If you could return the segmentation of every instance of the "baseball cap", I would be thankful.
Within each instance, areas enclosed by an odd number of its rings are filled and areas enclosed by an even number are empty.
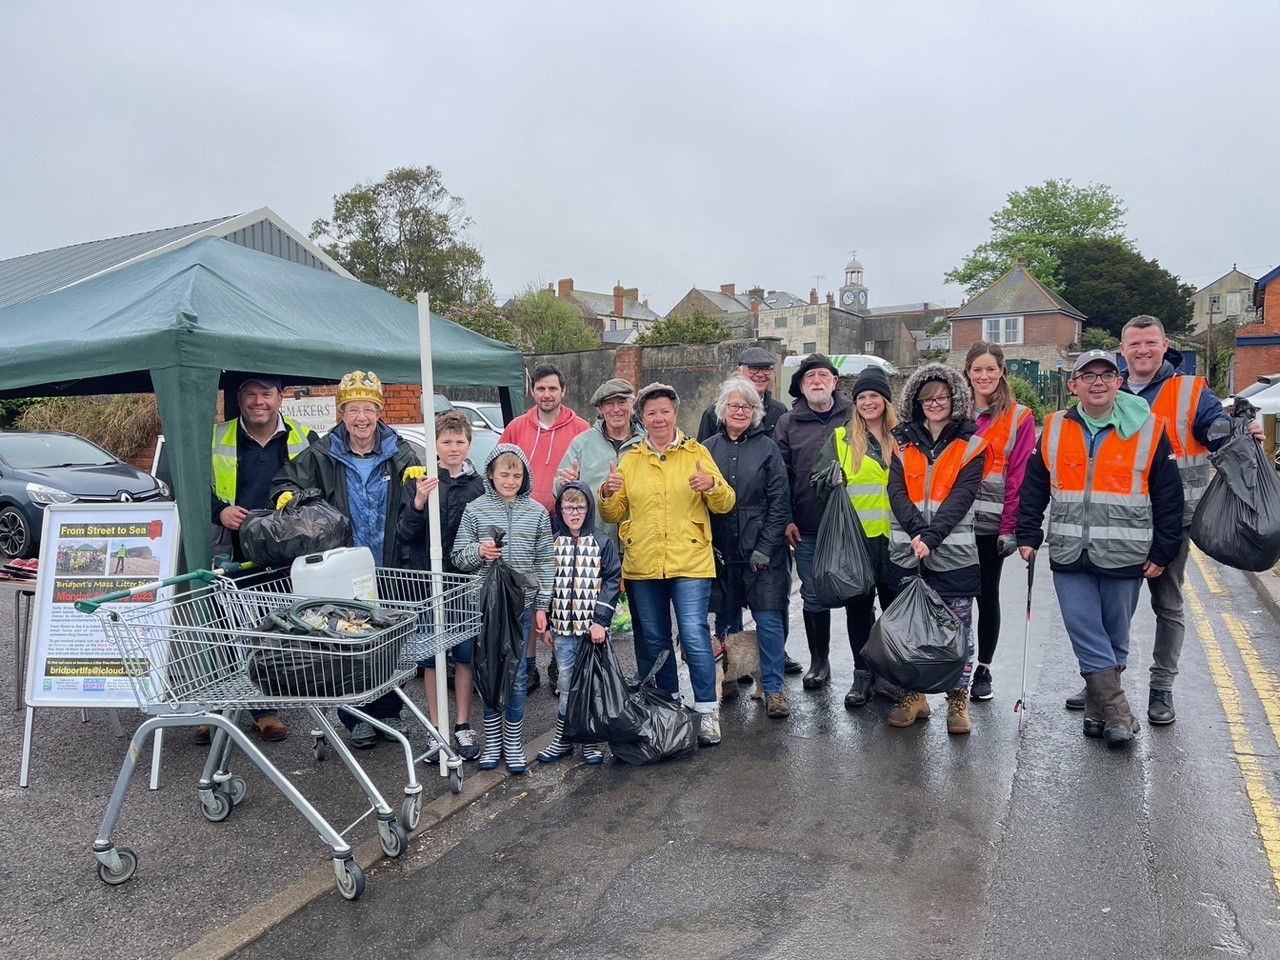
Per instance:
[[[1090,363],[1098,361],[1105,362],[1119,372],[1119,367],[1114,352],[1096,349],[1082,352],[1074,362],[1071,373],[1073,378],[1084,367]]]
[[[268,388],[273,388],[278,391],[282,390],[282,381],[280,377],[262,374],[247,374],[241,381],[238,389],[242,389],[250,383],[255,383]]]

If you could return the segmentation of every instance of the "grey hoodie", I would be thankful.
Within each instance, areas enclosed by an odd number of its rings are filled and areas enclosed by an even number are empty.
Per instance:
[[[538,587],[526,589],[526,601],[542,611],[549,608],[554,578],[554,543],[548,511],[531,498],[532,480],[528,460],[519,446],[500,442],[485,461],[484,479],[485,493],[466,505],[450,557],[455,567],[465,573],[481,569],[486,562],[479,554],[480,545],[491,538],[490,527],[499,527],[507,534],[503,544],[503,558],[516,572],[533,574]],[[503,453],[515,454],[524,466],[524,477],[518,495],[510,504],[495,490],[491,476],[493,462]]]

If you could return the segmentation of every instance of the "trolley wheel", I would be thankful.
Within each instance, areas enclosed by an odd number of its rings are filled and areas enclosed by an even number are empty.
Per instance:
[[[337,888],[341,895],[346,899],[354,901],[360,898],[364,891],[365,881],[363,873],[358,864],[351,860],[344,861],[342,876],[337,880]]]
[[[216,823],[224,821],[231,815],[233,804],[230,792],[219,789],[211,791],[209,803],[202,798],[200,806],[203,815],[208,821]]]
[[[120,885],[130,880],[136,870],[138,861],[135,853],[130,848],[118,847],[114,849],[121,862],[119,871],[112,871],[106,864],[98,863],[98,874],[101,881],[109,885]]]
[[[392,858],[398,857],[407,849],[408,839],[406,831],[399,823],[393,821],[385,825],[380,824],[379,837],[381,848],[386,856]]]
[[[224,785],[233,806],[238,806],[245,798],[247,794],[247,783],[242,777],[236,776],[232,776]]]
[[[462,791],[463,777],[463,770],[459,767],[449,771],[449,784],[451,792],[458,795]]]
[[[316,761],[324,761],[327,755],[327,745],[326,741],[323,737],[319,737],[314,740],[312,750],[313,756]]]
[[[401,808],[401,820],[409,832],[415,830],[419,824],[422,806],[422,794],[417,794],[405,798]]]

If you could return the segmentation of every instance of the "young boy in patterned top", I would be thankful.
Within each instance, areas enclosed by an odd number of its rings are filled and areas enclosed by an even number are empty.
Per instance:
[[[574,747],[563,738],[570,683],[583,643],[603,644],[613,618],[620,591],[621,561],[612,537],[595,535],[594,512],[591,493],[583,483],[575,481],[565,485],[555,503],[553,530],[555,534],[555,576],[545,642],[553,646],[560,677],[559,710],[552,742],[536,756],[539,762],[551,763],[571,755]],[[603,762],[604,757],[600,745],[584,745],[583,760],[594,766]]]

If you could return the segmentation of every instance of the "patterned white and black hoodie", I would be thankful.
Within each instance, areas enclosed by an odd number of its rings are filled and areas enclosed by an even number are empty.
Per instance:
[[[617,548],[610,537],[596,534],[594,497],[588,487],[579,481],[566,484],[555,501],[552,525],[554,534],[555,572],[548,626],[554,634],[564,636],[582,636],[595,623],[609,629],[613,619],[621,585],[621,562]],[[573,536],[564,520],[562,509],[563,496],[569,490],[576,490],[586,497],[587,509],[579,535]]]

